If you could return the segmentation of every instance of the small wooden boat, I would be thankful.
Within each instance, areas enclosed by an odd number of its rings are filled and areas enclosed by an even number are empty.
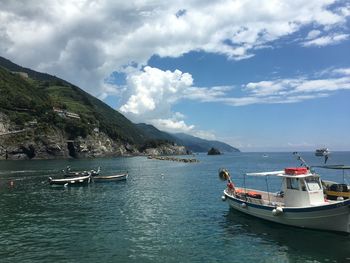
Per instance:
[[[123,173],[121,174],[110,175],[102,176],[104,175],[93,176],[92,178],[94,182],[103,182],[118,181],[122,181],[127,179],[128,175],[128,173]]]
[[[83,185],[87,184],[91,182],[91,176],[89,175],[85,175],[83,176],[73,177],[58,179],[54,179],[51,177],[49,177],[49,184],[52,185],[60,185],[64,186],[79,185]]]
[[[322,184],[319,175],[309,170],[308,167],[294,167],[279,171],[256,173],[250,173],[245,175],[252,176],[265,177],[267,184],[267,177],[272,176],[282,179],[282,191],[277,193],[252,189],[248,189],[244,186],[235,188],[227,170],[223,169],[219,171],[219,177],[223,180],[228,179],[227,187],[224,191],[223,200],[228,202],[230,207],[244,213],[266,220],[282,224],[306,228],[341,232],[350,233],[350,199],[344,200],[343,198],[335,200],[325,199]]]

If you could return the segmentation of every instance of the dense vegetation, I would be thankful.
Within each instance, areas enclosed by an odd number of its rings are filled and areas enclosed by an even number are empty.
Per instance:
[[[164,141],[177,142],[178,139],[172,135],[170,134],[159,130],[152,125],[147,124],[143,123],[138,123],[140,124],[136,124],[137,128],[145,134],[146,134],[147,137],[153,140],[160,140]],[[182,145],[181,142],[180,145]]]
[[[55,127],[65,130],[69,138],[73,139],[79,136],[86,137],[93,129],[97,128],[105,133],[114,140],[118,140],[134,144],[143,144],[147,139],[145,135],[131,122],[121,114],[96,98],[85,92],[79,88],[67,82],[49,74],[39,73],[32,70],[21,67],[5,59],[0,57],[0,110],[9,116],[10,120],[21,128],[27,123],[35,119],[38,123],[38,126]],[[79,114],[80,119],[61,118],[53,111],[53,107]],[[28,74],[29,78],[21,76],[17,72],[24,72]]]
[[[29,79],[25,81],[17,74],[12,73],[5,69],[0,67],[0,105],[1,111],[7,113],[11,120],[18,125],[24,125],[24,123],[36,118],[44,121],[45,120],[50,118],[44,113],[52,111],[50,98],[42,91],[42,87],[36,85],[35,81]]]

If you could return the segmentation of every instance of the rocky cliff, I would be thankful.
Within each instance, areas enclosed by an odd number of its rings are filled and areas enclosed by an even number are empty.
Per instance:
[[[79,136],[72,140],[68,139],[67,134],[62,130],[52,127],[48,127],[44,128],[38,124],[19,129],[9,119],[5,114],[0,112],[0,159],[18,160],[31,159],[47,159],[70,158],[89,158],[111,156],[153,155],[182,155],[187,153],[186,148],[182,146],[178,146],[166,143],[154,148],[147,148],[140,151],[136,145],[131,144],[118,140],[114,140],[102,132],[94,132],[85,137]]]

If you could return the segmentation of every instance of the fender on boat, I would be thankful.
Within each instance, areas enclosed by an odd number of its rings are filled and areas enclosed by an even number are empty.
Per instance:
[[[281,207],[276,207],[276,208],[272,210],[272,214],[275,216],[281,215],[283,212],[283,208]]]

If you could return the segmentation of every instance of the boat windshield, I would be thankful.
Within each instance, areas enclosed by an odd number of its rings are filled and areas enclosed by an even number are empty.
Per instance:
[[[323,189],[322,188],[320,182],[319,177],[311,176],[310,177],[306,177],[305,179],[307,186],[309,190],[310,191],[314,191]]]
[[[297,178],[287,178],[287,188],[290,189],[295,190],[299,190],[299,179]]]

